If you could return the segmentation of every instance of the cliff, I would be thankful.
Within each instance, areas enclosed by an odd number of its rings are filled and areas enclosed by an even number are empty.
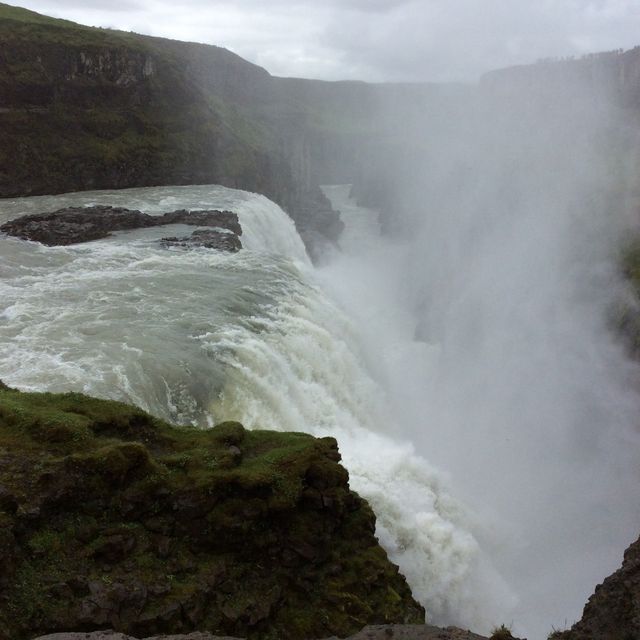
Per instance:
[[[46,18],[30,12],[0,4],[0,196],[49,193],[85,189],[208,181],[269,191],[268,195],[280,196],[290,178],[273,157],[269,157],[259,132],[239,114],[230,113],[224,104],[214,104],[184,71],[187,63],[180,57],[188,52],[188,44],[183,51],[164,46],[162,40],[91,28]],[[237,66],[252,66],[226,51],[211,47],[210,54],[233,72]]]
[[[612,103],[627,109],[636,110],[640,108],[640,46],[626,51],[618,50],[590,54],[577,58],[542,60],[535,64],[515,66],[489,72],[481,79],[481,86],[484,90],[496,92],[505,96],[518,94],[552,96],[564,96],[572,94],[581,99],[587,94],[592,101],[604,104]]]
[[[598,586],[584,608],[583,617],[570,630],[552,633],[549,640],[632,640],[640,637],[640,538],[628,547],[624,554],[624,559],[621,567]]]
[[[275,130],[256,111],[256,105],[267,100],[271,75],[223,48],[87,27],[48,17],[0,3],[0,197],[58,193],[81,190],[174,184],[215,183],[262,193],[283,206],[295,220],[305,240],[336,240],[342,228],[338,217],[309,176],[297,168],[306,163],[281,142]]]
[[[369,84],[361,82],[328,82],[271,76],[267,71],[222,48],[83,26],[0,3],[0,197],[67,192],[77,190],[161,185],[214,183],[263,193],[289,211],[309,247],[325,239],[335,242],[343,226],[318,188],[318,184],[354,182],[363,174],[383,173],[390,145],[394,150],[424,144],[417,124],[429,121],[435,128],[467,91],[455,85],[415,84]]]
[[[424,609],[413,600],[407,584],[374,538],[375,517],[366,502],[350,490],[335,440],[296,433],[245,431],[239,423],[223,423],[208,431],[170,426],[135,408],[74,393],[60,395],[17,392],[3,385],[0,389],[0,639],[23,640],[39,633],[110,628],[133,635],[188,632],[196,629],[250,638],[314,638],[354,633],[367,623],[418,623],[424,620]]]

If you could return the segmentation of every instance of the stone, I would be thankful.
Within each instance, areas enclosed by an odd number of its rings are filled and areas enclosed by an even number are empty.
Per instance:
[[[242,247],[241,240],[233,233],[214,230],[196,230],[189,236],[179,237],[167,237],[160,240],[161,244],[166,247],[177,247],[190,248],[201,247],[209,249],[214,249],[231,252],[238,252]]]
[[[214,227],[212,229],[196,230],[188,238],[166,238],[161,241],[166,245],[178,244],[182,246],[199,246],[237,252],[242,247],[239,237],[242,233],[237,214],[229,211],[207,210],[193,211],[179,210],[155,216],[124,208],[99,205],[86,207],[70,207],[47,213],[27,215],[11,220],[0,226],[0,231],[12,236],[27,240],[36,241],[49,246],[66,246],[105,238],[110,236],[112,232],[177,224]]]
[[[594,593],[585,605],[582,618],[572,626],[570,630],[554,632],[549,638],[553,640],[628,640],[640,638],[640,538],[626,549],[621,567],[596,587]]]

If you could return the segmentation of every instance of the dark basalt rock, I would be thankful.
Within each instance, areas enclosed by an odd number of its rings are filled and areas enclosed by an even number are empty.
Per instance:
[[[238,237],[243,233],[236,214],[229,211],[207,210],[195,211],[179,210],[155,216],[124,208],[98,205],[89,207],[69,207],[49,213],[36,214],[19,217],[0,226],[0,232],[26,240],[36,241],[49,246],[55,246],[76,244],[109,237],[111,232],[176,224],[217,227],[228,230],[234,239],[221,239],[224,233],[213,231],[194,232],[191,239],[170,239],[186,244],[235,251],[242,247]]]
[[[183,247],[187,248],[198,247],[202,247],[210,249],[216,249],[231,252],[238,252],[242,247],[241,241],[236,234],[212,230],[195,230],[190,236],[180,237],[172,237],[162,238],[160,242],[167,247]]]
[[[0,387],[0,485],[3,497],[0,512],[0,640],[24,640],[48,633],[108,629],[138,637],[205,630],[213,634],[259,639],[303,640],[353,634],[367,624],[423,623],[425,611],[412,597],[408,585],[375,539],[375,516],[366,502],[349,489],[348,473],[340,464],[336,440],[303,434],[245,430],[239,422],[225,422],[209,430],[170,426],[134,407],[75,394],[37,394]]]
[[[558,632],[551,635],[549,640],[635,640],[640,638],[640,538],[626,549],[622,566],[597,587],[585,606],[582,619],[573,625],[570,630]]]

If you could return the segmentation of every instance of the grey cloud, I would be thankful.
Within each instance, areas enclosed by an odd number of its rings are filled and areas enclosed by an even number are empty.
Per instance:
[[[640,44],[640,4],[635,0],[327,0],[320,3],[315,0],[231,0],[220,1],[188,0],[178,4],[170,0],[113,0],[106,4],[99,0],[23,0],[24,4],[37,11],[89,24],[139,30],[150,34],[211,43],[226,47],[279,75],[294,75],[330,79],[359,79],[379,81],[470,80],[493,68],[530,62],[543,57],[573,55]]]
[[[116,12],[134,11],[141,9],[141,3],[136,0],[109,0],[109,2],[104,2],[104,0],[57,0],[53,2],[49,0],[33,0],[19,4],[37,12],[53,16],[62,16],[63,13],[66,19],[74,19],[68,16],[68,12],[81,11],[88,9],[107,13]]]
[[[557,2],[516,2],[512,0],[450,0],[446,2],[414,2],[410,12],[403,8],[390,18],[379,19],[371,15],[367,21],[352,21],[336,18],[325,29],[323,36],[325,47],[341,52],[345,58],[368,70],[364,73],[377,79],[420,80],[472,80],[492,68],[530,62],[542,57],[578,55],[591,51],[634,46],[640,41],[640,11],[633,3],[616,0]]]

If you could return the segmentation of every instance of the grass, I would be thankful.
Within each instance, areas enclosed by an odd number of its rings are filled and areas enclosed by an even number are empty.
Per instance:
[[[498,627],[495,627],[492,631],[490,638],[490,640],[512,640],[513,638],[511,631],[511,628],[502,624]]]
[[[408,587],[374,537],[375,519],[367,504],[348,490],[348,474],[339,464],[336,440],[297,433],[246,430],[239,422],[224,422],[209,430],[172,426],[126,404],[92,398],[80,394],[23,393],[0,384],[0,588],[7,597],[0,600],[0,635],[19,640],[64,629],[87,628],[86,610],[94,611],[88,585],[109,601],[115,598],[118,615],[91,619],[137,636],[202,629],[230,635],[268,640],[348,635],[367,623],[423,622],[424,612],[411,598]]]

